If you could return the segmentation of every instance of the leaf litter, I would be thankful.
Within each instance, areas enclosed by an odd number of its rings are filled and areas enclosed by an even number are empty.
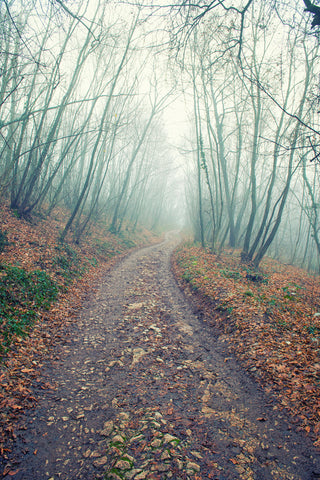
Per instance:
[[[11,446],[13,451],[6,454],[5,478],[42,480],[47,479],[110,479],[157,480],[171,479],[268,480],[273,479],[292,480],[316,478],[319,467],[319,457],[306,437],[296,432],[285,413],[275,410],[272,398],[264,394],[243,370],[215,333],[194,314],[178,289],[170,272],[170,255],[175,244],[168,242],[137,251],[125,259],[111,272],[105,274],[96,290],[84,303],[76,323],[68,326],[66,336],[56,344],[54,359],[45,360],[41,372],[42,383],[51,383],[55,388],[43,390],[34,384],[33,391],[38,406],[23,415]]]
[[[263,261],[258,282],[251,279],[256,277],[250,272],[250,268],[239,261],[239,252],[228,251],[220,255],[215,255],[203,249],[185,246],[175,252],[173,264],[175,275],[188,296],[203,313],[206,322],[218,331],[219,337],[241,361],[243,366],[277,399],[277,408],[285,408],[297,425],[313,438],[316,446],[320,447],[320,364],[319,359],[320,325],[317,313],[320,309],[320,280],[318,276],[310,275],[304,270],[269,259]]]

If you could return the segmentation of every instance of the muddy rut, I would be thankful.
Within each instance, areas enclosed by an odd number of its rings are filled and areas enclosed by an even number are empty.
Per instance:
[[[247,375],[230,355],[215,333],[193,313],[170,273],[170,255],[176,243],[176,239],[168,237],[162,244],[142,249],[125,258],[113,271],[107,273],[93,295],[85,304],[67,339],[63,340],[55,352],[55,361],[47,364],[42,373],[44,377],[54,388],[35,393],[40,397],[37,407],[24,416],[17,434],[9,473],[4,477],[24,480],[147,479],[291,480],[320,478],[320,460],[307,439],[296,432],[283,414],[274,409],[271,401]]]

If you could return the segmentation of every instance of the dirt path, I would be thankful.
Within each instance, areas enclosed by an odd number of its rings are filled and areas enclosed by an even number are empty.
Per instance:
[[[23,418],[21,428],[17,433],[16,448],[5,477],[24,480],[72,480],[105,478],[147,480],[157,479],[282,480],[308,480],[320,478],[320,462],[307,439],[295,433],[282,414],[273,409],[268,399],[241,369],[234,359],[230,358],[212,332],[192,312],[176,285],[170,271],[170,254],[175,243],[169,239],[163,244],[142,249],[126,258],[113,271],[108,273],[94,296],[85,304],[78,322],[56,352],[56,361],[44,369],[45,380],[54,385],[55,389],[41,391],[41,399],[36,409]]]

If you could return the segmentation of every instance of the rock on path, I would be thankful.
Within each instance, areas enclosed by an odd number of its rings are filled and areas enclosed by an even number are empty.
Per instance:
[[[172,479],[263,480],[308,480],[320,478],[319,458],[306,438],[296,433],[283,414],[274,409],[270,401],[241,369],[211,330],[195,316],[177,287],[170,271],[170,256],[176,240],[168,238],[163,244],[138,250],[122,261],[113,271],[108,273],[91,299],[84,305],[78,322],[74,324],[68,341],[62,342],[54,362],[49,363],[43,373],[46,380],[55,385],[55,390],[42,390],[37,408],[28,412],[21,423],[12,457],[6,466],[7,478],[19,480],[143,479],[152,480]]]

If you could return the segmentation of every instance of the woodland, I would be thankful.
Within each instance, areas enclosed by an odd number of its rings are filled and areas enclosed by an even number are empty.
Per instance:
[[[60,234],[61,243],[70,235],[77,244],[97,219],[108,219],[110,232],[120,232],[124,221],[130,222],[134,231],[139,221],[150,228],[174,226],[191,230],[203,247],[208,242],[213,250],[225,245],[241,249],[243,260],[258,266],[265,253],[316,272],[319,268],[319,185],[318,120],[319,111],[318,32],[319,6],[308,1],[222,1],[160,5],[118,2],[54,2],[6,0],[1,5],[1,158],[0,170],[1,193],[18,217],[47,216],[58,206],[66,207],[70,213]]]
[[[230,0],[157,2],[88,0],[3,0],[0,5],[0,314],[0,397],[1,453],[6,454],[5,442],[14,436],[14,423],[24,409],[36,402],[29,385],[39,376],[37,354],[46,355],[74,318],[94,279],[132,249],[161,241],[163,232],[176,230],[184,240],[173,255],[172,269],[181,287],[232,346],[232,350],[251,374],[277,397],[280,406],[290,412],[301,429],[319,446],[320,418],[319,385],[320,353],[320,134],[319,43],[320,3],[315,0]],[[15,475],[10,466],[5,473]]]

